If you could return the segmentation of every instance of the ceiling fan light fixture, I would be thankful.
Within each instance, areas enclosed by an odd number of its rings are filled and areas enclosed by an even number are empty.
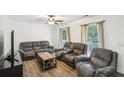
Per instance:
[[[48,24],[55,24],[55,22],[53,21],[48,21]]]
[[[52,17],[50,19],[49,17],[49,21],[53,22],[54,20]]]
[[[55,24],[55,21],[53,17],[50,17],[48,20],[48,24]]]

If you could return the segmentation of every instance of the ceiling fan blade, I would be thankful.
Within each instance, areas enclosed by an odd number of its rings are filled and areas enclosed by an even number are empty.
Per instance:
[[[48,23],[47,19],[45,22],[44,20],[44,24],[48,24]]]

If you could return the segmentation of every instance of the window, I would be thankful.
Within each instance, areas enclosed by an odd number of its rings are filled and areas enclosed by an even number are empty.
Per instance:
[[[105,21],[102,21],[100,22],[93,23],[81,25],[81,42],[88,45],[87,52],[87,54],[90,54],[93,48],[99,48],[97,47],[102,48],[104,47],[104,41],[103,26],[103,22]]]
[[[88,46],[88,50],[86,51],[90,54],[93,48],[95,48],[99,47],[98,35],[97,30],[96,24],[91,24],[87,26],[87,37],[86,41],[87,39],[86,43]]]
[[[61,28],[60,31],[60,47],[64,47],[65,42],[70,41],[70,27],[65,27],[67,28]]]

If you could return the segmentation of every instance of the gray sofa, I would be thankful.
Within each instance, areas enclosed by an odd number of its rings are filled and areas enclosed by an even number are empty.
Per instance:
[[[23,60],[35,58],[35,54],[38,52],[46,52],[44,51],[52,52],[54,47],[49,45],[49,41],[35,41],[31,42],[24,42],[20,43],[20,44],[19,48],[20,46],[20,52],[22,59]]]
[[[66,42],[63,49],[56,52],[55,52],[57,57],[58,57],[59,60],[61,60],[72,67],[75,68],[75,61],[74,61],[76,57],[86,53],[87,47],[87,45],[86,44],[78,43],[70,42]]]
[[[106,49],[98,48],[94,48],[91,53],[91,55],[88,59],[88,57],[80,57],[76,60],[80,61],[76,64],[76,68],[77,74],[79,77],[84,77],[99,76],[114,76],[115,72],[116,74],[117,64],[118,56],[117,52],[114,52],[110,50]]]

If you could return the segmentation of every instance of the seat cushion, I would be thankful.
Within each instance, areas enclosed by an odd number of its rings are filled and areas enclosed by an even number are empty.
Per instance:
[[[92,57],[91,60],[92,63],[97,65],[101,67],[105,67],[105,66],[109,65],[110,62],[105,61],[105,60],[98,57]]]
[[[35,52],[33,51],[29,51],[24,53],[24,57],[31,57],[35,56]]]
[[[40,47],[44,49],[46,48],[50,48],[49,47],[44,45]]]
[[[40,49],[36,50],[33,51],[37,52],[49,52],[51,50],[47,49]]]
[[[89,77],[93,76],[96,70],[97,68],[98,70],[99,66],[92,64],[90,63],[92,62],[79,62],[76,67],[76,69],[79,77],[80,76]]]
[[[65,54],[65,59],[69,62],[73,63],[75,58],[77,55],[76,55],[72,53],[70,54]]]
[[[34,50],[38,50],[41,49],[41,46],[34,46],[33,48]]]
[[[32,49],[32,47],[26,47],[28,48],[23,48],[24,51],[31,51]]]
[[[55,53],[56,57],[59,58],[65,53],[62,51],[58,51],[56,52]]]

